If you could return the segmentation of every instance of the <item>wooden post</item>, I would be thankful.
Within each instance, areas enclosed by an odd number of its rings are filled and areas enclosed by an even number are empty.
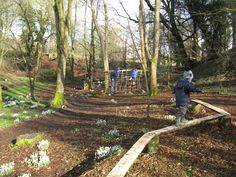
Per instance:
[[[218,126],[222,129],[228,128],[231,127],[232,123],[231,122],[231,118],[228,116],[227,116],[220,118],[218,121]]]
[[[157,151],[158,151],[160,146],[159,141],[159,136],[154,136],[151,140],[147,145],[144,150],[145,153],[152,154],[157,153]]]

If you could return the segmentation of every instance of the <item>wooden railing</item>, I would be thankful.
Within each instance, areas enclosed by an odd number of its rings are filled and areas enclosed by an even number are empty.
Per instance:
[[[128,151],[120,160],[107,176],[108,177],[121,177],[125,176],[125,175],[129,169],[133,164],[138,157],[140,153],[141,153],[151,140],[155,139],[155,141],[158,139],[161,134],[164,134],[176,131],[185,128],[200,124],[206,122],[215,120],[220,119],[229,119],[230,121],[230,114],[222,109],[216,107],[208,103],[204,102],[200,100],[191,100],[194,102],[202,105],[217,112],[218,114],[213,115],[200,118],[189,121],[185,124],[179,127],[178,127],[174,125],[170,126],[160,129],[145,133]]]

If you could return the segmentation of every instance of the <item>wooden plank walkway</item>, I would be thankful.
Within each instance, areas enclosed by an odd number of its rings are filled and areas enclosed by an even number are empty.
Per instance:
[[[156,136],[158,136],[162,134],[167,133],[173,132],[178,130],[196,125],[206,122],[211,121],[231,115],[229,113],[221,109],[202,101],[198,100],[194,100],[194,102],[201,104],[209,108],[214,110],[221,114],[217,114],[189,121],[185,124],[179,127],[178,127],[174,125],[170,126],[160,129],[148,132],[143,135],[128,151],[120,160],[117,164],[108,175],[107,177],[121,177],[125,176],[125,175],[129,169],[133,164],[138,157],[139,155],[144,149],[149,142]]]

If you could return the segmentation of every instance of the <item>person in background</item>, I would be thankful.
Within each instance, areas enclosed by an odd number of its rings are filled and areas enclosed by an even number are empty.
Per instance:
[[[135,85],[137,77],[138,77],[138,70],[135,68],[133,68],[130,73],[131,81],[132,81],[132,85]]]
[[[130,73],[131,78],[133,79],[137,79],[138,75],[138,70],[135,68],[133,68]]]
[[[176,114],[176,126],[180,126],[183,124],[188,122],[185,117],[185,115],[187,111],[188,104],[190,103],[190,92],[202,92],[201,89],[197,88],[196,87],[192,85],[193,74],[191,70],[190,69],[186,69],[183,74],[183,75],[177,82],[174,88],[174,91],[176,100],[176,104],[178,107],[178,111]]]
[[[116,93],[119,79],[119,74],[121,71],[122,70],[118,67],[113,71],[111,73],[111,94]]]

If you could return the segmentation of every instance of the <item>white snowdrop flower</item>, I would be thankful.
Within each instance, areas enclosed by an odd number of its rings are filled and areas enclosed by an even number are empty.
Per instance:
[[[39,150],[44,151],[48,149],[50,144],[51,143],[47,140],[43,140],[39,142],[37,146]]]
[[[11,97],[7,96],[3,99],[7,100]]]
[[[19,116],[21,114],[18,113],[16,113],[11,116],[14,118],[15,118]]]
[[[14,171],[14,164],[15,166],[14,162],[10,162],[12,163],[7,163],[0,166],[0,176],[6,176],[10,174]]]
[[[112,103],[117,104],[117,101],[113,99],[111,99],[111,101]]]
[[[173,115],[166,115],[165,114],[164,119],[169,120],[175,120],[176,117]]]
[[[39,106],[36,104],[32,105],[31,104],[30,109],[32,109],[37,108]]]
[[[20,122],[20,119],[18,118],[14,120],[15,125],[16,124]]]
[[[96,125],[100,127],[105,126],[106,126],[107,123],[106,120],[99,119],[96,121]]]
[[[48,157],[45,151],[40,151],[36,153],[31,155],[29,159],[26,158],[25,160],[25,164],[26,163],[30,166],[37,167],[37,168],[45,166],[49,164],[50,162],[49,155]]]
[[[31,174],[29,173],[25,173],[19,176],[16,177],[31,177]]]
[[[29,116],[25,116],[24,119],[31,119],[31,117]]]
[[[23,114],[28,114],[28,111],[23,111]]]
[[[19,103],[25,103],[25,101],[24,100],[20,100]]]
[[[108,147],[109,146],[103,147],[98,147],[100,148],[96,150],[95,154],[95,158],[99,160],[104,159],[112,155],[121,150],[121,146],[119,145],[114,145],[116,146]]]
[[[46,116],[48,114],[52,114],[53,112],[50,108],[49,110],[43,111],[42,110],[42,115]]]
[[[18,104],[14,101],[8,101],[6,105],[6,107],[16,106],[14,105]]]

